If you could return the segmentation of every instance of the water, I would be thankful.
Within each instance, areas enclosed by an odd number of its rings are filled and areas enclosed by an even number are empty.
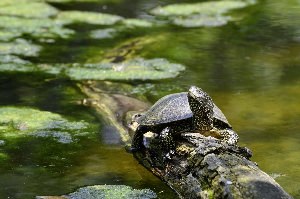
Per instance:
[[[197,85],[207,91],[222,110],[240,137],[240,145],[249,147],[253,152],[253,161],[257,162],[262,170],[275,177],[278,183],[295,198],[300,198],[300,127],[297,123],[300,119],[300,23],[300,2],[296,0],[277,2],[267,0],[259,1],[255,5],[234,13],[244,17],[240,20],[219,28],[201,28],[185,29],[172,26],[144,31],[128,33],[112,41],[95,42],[84,37],[84,31],[92,27],[79,26],[75,28],[82,29],[82,34],[70,41],[51,44],[47,44],[40,57],[32,60],[36,62],[78,62],[101,56],[100,52],[111,48],[131,38],[139,38],[143,41],[149,38],[155,40],[132,52],[132,56],[141,56],[147,58],[161,57],[187,66],[187,70],[175,79],[150,82],[133,82],[137,92],[144,95],[152,103],[167,94],[184,91],[191,85]],[[70,80],[34,75],[0,75],[0,105],[18,105],[35,107],[93,123],[99,128],[93,139],[81,140],[80,144],[62,147],[58,144],[44,140],[43,144],[31,139],[18,141],[18,147],[7,150],[13,159],[0,167],[0,198],[30,198],[36,195],[60,195],[72,191],[81,186],[96,184],[124,184],[139,188],[151,188],[163,198],[174,198],[171,190],[140,165],[120,146],[106,145],[101,137],[101,124],[90,109],[70,103],[84,97]],[[150,8],[173,2],[172,1],[122,1],[106,4],[88,3],[52,4],[63,10],[74,9],[107,12],[124,16],[150,18],[146,11]],[[44,144],[49,145],[49,149],[36,156],[37,150]]]

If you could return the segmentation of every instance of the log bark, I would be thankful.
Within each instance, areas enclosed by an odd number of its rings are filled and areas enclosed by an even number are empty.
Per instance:
[[[262,198],[267,199],[292,198],[289,194],[284,191],[281,187],[274,179],[258,168],[257,164],[248,159],[253,155],[248,148],[229,145],[215,138],[202,136],[201,134],[189,133],[183,133],[180,137],[175,139],[176,146],[175,153],[171,155],[165,150],[157,144],[160,138],[148,138],[147,148],[142,149],[134,154],[137,159],[157,176],[167,183],[182,198],[243,198],[247,199],[251,198],[255,199]]]

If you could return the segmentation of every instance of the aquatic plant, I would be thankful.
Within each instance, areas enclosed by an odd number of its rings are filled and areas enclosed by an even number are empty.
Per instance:
[[[148,189],[134,189],[128,186],[122,185],[95,185],[93,186],[89,186],[81,188],[74,192],[67,195],[66,196],[67,198],[72,199],[78,199],[82,198],[89,199],[98,198],[102,199],[106,198],[115,199],[125,199],[129,198],[144,199],[156,198],[157,197],[155,193],[152,190]]]
[[[69,64],[40,64],[36,65],[30,64],[22,64],[6,63],[0,64],[0,71],[7,72],[38,72],[55,75],[66,76],[73,80],[150,80],[170,78],[176,76],[185,69],[184,65],[171,63],[164,59],[152,59],[148,60],[140,58],[134,59],[118,63],[100,62],[102,63],[89,63],[81,64],[77,63]]]
[[[124,18],[119,16],[115,15],[100,13],[93,12],[75,11],[62,11],[64,12],[60,12],[57,16],[58,21],[62,21],[66,24],[75,23],[85,23],[97,25],[112,25]]]
[[[25,136],[44,137],[50,137],[58,142],[63,143],[69,143],[73,142],[72,135],[86,131],[89,125],[83,121],[70,121],[58,114],[26,107],[11,107],[0,107],[0,137],[5,140],[6,139],[16,138]]]
[[[169,20],[174,24],[185,27],[202,27],[221,26],[227,24],[228,20],[233,20],[231,17],[223,15],[226,14],[231,10],[243,8],[254,3],[254,1],[241,1],[225,0],[223,1],[214,1],[195,3],[191,3],[173,4],[155,8],[150,11],[153,14],[157,16],[165,17]]]

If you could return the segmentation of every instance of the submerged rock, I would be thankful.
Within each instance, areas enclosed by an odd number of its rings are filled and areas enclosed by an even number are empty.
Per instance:
[[[74,192],[67,195],[60,196],[37,196],[36,199],[53,199],[57,198],[64,199],[105,199],[107,198],[112,199],[129,199],[127,198],[144,199],[157,198],[157,196],[152,190],[148,189],[134,189],[128,186],[124,185],[96,185],[92,186],[89,186],[81,188]]]

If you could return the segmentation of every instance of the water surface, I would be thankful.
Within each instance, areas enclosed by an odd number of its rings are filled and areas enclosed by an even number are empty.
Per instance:
[[[78,62],[100,59],[104,52],[124,42],[134,39],[145,41],[151,37],[151,42],[147,42],[132,52],[131,57],[162,58],[187,66],[186,70],[178,78],[158,81],[127,82],[136,88],[128,94],[134,96],[138,93],[144,96],[152,103],[167,94],[186,91],[190,85],[197,85],[207,91],[222,110],[240,137],[240,145],[249,147],[253,152],[253,161],[257,162],[262,170],[275,177],[277,182],[290,194],[295,198],[300,198],[300,127],[297,123],[300,119],[300,2],[296,0],[277,2],[266,0],[234,13],[242,18],[223,27],[211,28],[182,28],[174,26],[166,26],[138,32],[132,31],[113,39],[101,40],[94,40],[87,37],[88,31],[96,28],[92,26],[75,25],[75,29],[81,31],[74,38],[44,45],[44,49],[39,57],[29,59],[37,63]],[[81,139],[79,143],[68,145],[63,145],[45,140],[41,142],[30,138],[15,141],[14,147],[5,149],[11,159],[0,166],[0,198],[31,198],[36,195],[60,195],[72,191],[81,186],[97,184],[124,184],[139,188],[151,188],[162,198],[174,198],[174,193],[136,161],[131,154],[126,153],[122,145],[106,145],[101,134],[104,125],[89,108],[78,106],[75,101],[84,97],[71,80],[38,75],[0,74],[0,105],[28,106],[61,114],[67,117],[90,122],[97,127],[91,139]],[[78,10],[106,12],[127,17],[152,18],[146,11],[156,6],[173,3],[173,1],[120,1],[105,3],[82,3],[52,4],[62,10]],[[42,151],[44,145],[48,146]]]

